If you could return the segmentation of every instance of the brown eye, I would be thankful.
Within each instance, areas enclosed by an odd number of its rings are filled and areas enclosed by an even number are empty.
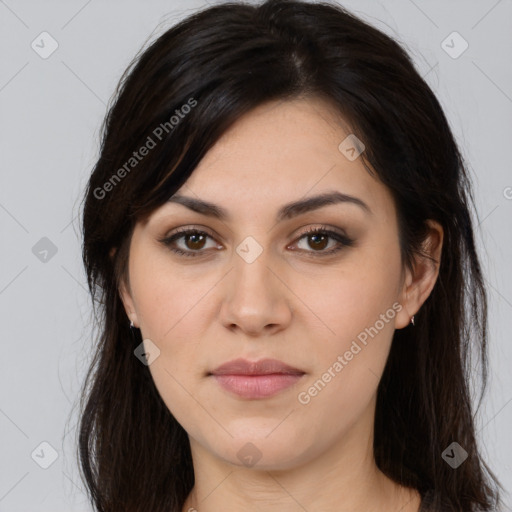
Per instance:
[[[184,241],[185,239],[185,244],[189,249],[194,250],[198,250],[203,248],[205,240],[207,235],[196,233],[191,234],[183,235]]]
[[[310,246],[316,250],[321,250],[325,249],[328,244],[329,238],[331,238],[327,235],[323,234],[314,234],[306,236],[309,238],[309,242]]]
[[[302,234],[298,240],[307,239],[307,248],[300,248],[301,251],[312,253],[313,256],[326,256],[331,255],[339,251],[343,248],[353,246],[355,241],[343,234],[322,227],[320,228],[314,228]],[[325,250],[329,245],[330,239],[335,242],[329,250]]]
[[[161,240],[160,241],[174,252],[179,255],[195,257],[207,251],[204,250],[207,239],[214,239],[208,233],[195,229],[183,229],[172,235]],[[182,248],[176,246],[176,242],[183,240],[182,244]],[[215,243],[213,247],[217,247]]]

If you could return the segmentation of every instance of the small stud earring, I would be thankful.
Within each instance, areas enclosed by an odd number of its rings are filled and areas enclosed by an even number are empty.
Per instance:
[[[414,327],[415,324],[414,317],[414,314],[411,319],[411,323]]]
[[[133,321],[130,321],[130,334],[134,342],[140,342],[140,340],[138,340],[139,336],[138,335],[137,329],[134,325]]]

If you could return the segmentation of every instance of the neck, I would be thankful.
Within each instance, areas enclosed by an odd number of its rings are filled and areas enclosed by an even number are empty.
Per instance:
[[[195,484],[183,507],[182,512],[216,512],[227,509],[235,511],[254,512],[263,510],[270,512],[295,512],[307,510],[321,510],[327,512],[351,511],[372,512],[418,512],[421,497],[417,491],[400,486],[381,472],[376,465],[373,456],[373,429],[363,427],[374,424],[363,418],[334,445],[326,446],[324,451],[313,456],[304,453],[301,463],[285,469],[259,469],[255,466],[251,468],[233,464],[217,457],[190,437],[192,455],[194,463]]]

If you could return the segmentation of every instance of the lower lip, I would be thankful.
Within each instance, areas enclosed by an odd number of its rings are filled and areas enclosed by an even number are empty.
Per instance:
[[[236,394],[244,398],[253,399],[266,398],[272,396],[296,383],[304,375],[288,374],[270,374],[266,375],[213,375],[219,384],[226,390]]]

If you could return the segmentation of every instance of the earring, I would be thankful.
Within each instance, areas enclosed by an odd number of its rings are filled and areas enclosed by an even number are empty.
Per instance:
[[[415,324],[414,317],[414,314],[411,319],[411,323],[414,327]]]
[[[138,336],[137,329],[134,325],[133,321],[130,321],[130,334],[132,338],[133,341],[137,343],[141,341],[139,339],[138,341]]]

